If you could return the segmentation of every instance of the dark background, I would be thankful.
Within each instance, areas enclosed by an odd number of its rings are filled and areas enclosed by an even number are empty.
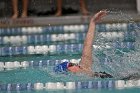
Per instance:
[[[125,11],[136,11],[136,0],[85,0],[86,2],[87,7],[90,12],[93,13],[101,9],[115,9]],[[28,10],[29,16],[53,16],[56,10],[56,0],[29,0],[29,6]],[[63,11],[64,15],[66,14],[71,15],[69,14],[73,14],[75,15],[80,14],[79,7],[79,0],[63,0]],[[0,17],[8,17],[12,15],[12,7],[11,2],[13,1],[9,0],[0,0]],[[21,12],[22,3],[20,2],[23,0],[19,0],[19,11]]]

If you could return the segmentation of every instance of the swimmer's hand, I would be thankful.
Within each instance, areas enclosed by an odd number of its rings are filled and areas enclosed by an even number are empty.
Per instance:
[[[107,15],[107,10],[102,10],[98,12],[91,18],[91,22],[96,22],[100,21],[103,17]]]

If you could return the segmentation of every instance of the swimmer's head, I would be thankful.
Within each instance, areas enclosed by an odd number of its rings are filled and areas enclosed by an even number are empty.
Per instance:
[[[69,63],[68,68],[69,71],[74,72],[74,73],[79,71],[80,70],[80,66],[77,64],[73,63]]]

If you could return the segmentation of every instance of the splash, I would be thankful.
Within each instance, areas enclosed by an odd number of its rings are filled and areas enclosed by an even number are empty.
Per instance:
[[[134,25],[133,26],[134,29],[131,29],[129,30],[128,25],[127,28],[123,31],[125,34],[129,31],[129,33],[135,33],[135,37],[134,35],[135,40],[133,41],[135,49],[133,50],[125,51],[121,49],[116,48],[115,49],[113,44],[117,42],[119,43],[124,42],[128,42],[123,40],[120,41],[119,39],[117,39],[112,41],[108,41],[108,39],[107,39],[99,32],[96,33],[95,45],[99,47],[94,47],[93,51],[94,65],[94,70],[97,71],[104,71],[111,74],[117,79],[130,78],[128,79],[135,78],[139,78],[140,76],[140,68],[139,70],[140,62],[140,43],[140,28],[138,24],[134,21],[133,22],[133,18],[130,15],[126,14],[121,11],[115,10],[108,10],[109,17],[111,17],[111,20],[114,21],[115,21],[116,24],[122,22],[122,18],[124,23],[125,22],[130,25]],[[109,31],[107,31],[103,33],[107,33]],[[110,16],[115,15],[115,16],[112,17]],[[112,31],[111,29],[110,34]],[[116,21],[117,19],[117,23]]]

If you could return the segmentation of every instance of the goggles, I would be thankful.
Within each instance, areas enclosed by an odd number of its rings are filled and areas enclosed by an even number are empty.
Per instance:
[[[69,67],[76,66],[80,66],[77,64],[73,63],[69,63],[68,66]]]

